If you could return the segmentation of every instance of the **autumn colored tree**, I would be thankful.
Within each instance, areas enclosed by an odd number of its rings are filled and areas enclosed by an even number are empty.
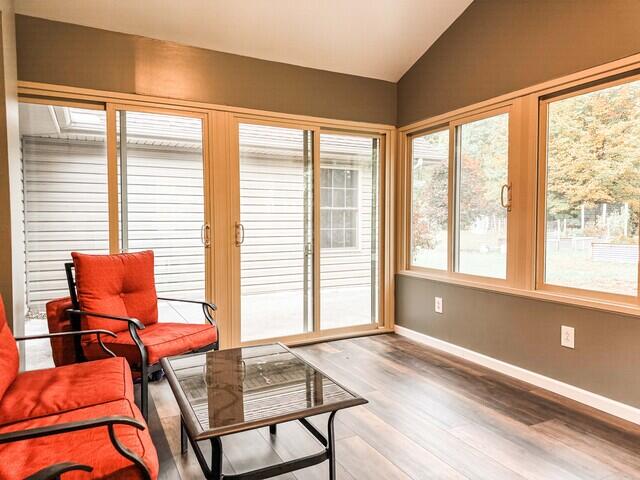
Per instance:
[[[630,204],[631,222],[637,230],[640,195],[640,82],[636,81],[556,101],[549,104],[548,114],[547,177],[547,210],[552,218],[577,218],[581,205],[591,207],[602,204]]]

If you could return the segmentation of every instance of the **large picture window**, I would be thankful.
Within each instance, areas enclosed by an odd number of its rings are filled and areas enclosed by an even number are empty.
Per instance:
[[[633,81],[543,102],[542,114],[546,129],[545,181],[544,230],[544,284],[636,297],[638,290],[638,234],[640,190],[640,81]]]

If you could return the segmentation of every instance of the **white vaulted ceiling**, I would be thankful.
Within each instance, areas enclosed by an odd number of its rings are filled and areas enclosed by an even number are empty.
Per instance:
[[[472,0],[46,0],[16,0],[17,13],[175,42],[215,50],[297,65],[396,82],[470,4]]]

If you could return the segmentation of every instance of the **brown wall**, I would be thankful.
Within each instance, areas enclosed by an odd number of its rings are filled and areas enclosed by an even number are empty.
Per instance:
[[[545,81],[640,52],[640,0],[475,0],[461,16],[402,78],[398,86],[399,125],[403,125]],[[640,408],[640,384],[637,380],[637,367],[640,363],[640,319],[626,316],[501,294],[404,276],[397,276],[396,319],[397,324]],[[576,350],[569,350],[560,346],[560,325],[576,327]],[[445,314],[434,314],[434,296],[443,296]]]
[[[390,124],[396,124],[396,87],[394,83],[234,55],[126,34],[18,15],[16,19],[18,54],[18,75],[20,80],[42,82],[103,90],[150,95],[271,111]]]
[[[401,79],[398,85],[398,125],[404,125],[542,82],[640,52],[640,0],[475,0],[467,9]]]
[[[396,320],[397,324],[529,370],[640,408],[640,382],[637,377],[640,363],[640,322],[638,318],[486,291],[423,279],[419,279],[398,275],[396,281]],[[561,324],[575,327],[575,350],[560,347],[560,334]],[[443,297],[443,314],[434,313],[434,296]]]

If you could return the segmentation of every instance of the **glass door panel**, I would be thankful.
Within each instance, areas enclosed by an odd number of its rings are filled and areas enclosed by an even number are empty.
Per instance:
[[[64,266],[65,262],[71,261],[70,251],[94,254],[109,254],[109,228],[107,178],[106,113],[104,109],[25,103],[19,103],[19,120],[21,146],[24,228],[26,322],[24,326],[26,335],[47,334],[46,304],[49,300],[69,295]],[[26,370],[53,367],[49,339],[24,342]]]
[[[312,185],[312,131],[251,124],[239,124],[240,222],[236,227],[236,241],[240,248],[241,341],[246,341],[304,333],[313,330],[312,214],[313,208]]]
[[[320,329],[344,327],[374,323],[378,322],[379,236],[378,182],[379,174],[379,138],[352,135],[320,134]]]
[[[209,233],[205,230],[203,140],[202,118],[131,111],[118,111],[116,116],[119,188],[119,239],[122,252],[132,252],[150,249],[154,251],[156,287],[159,296],[183,299],[205,300],[205,235]],[[199,305],[173,302],[159,304],[161,321],[198,322],[203,318]]]

